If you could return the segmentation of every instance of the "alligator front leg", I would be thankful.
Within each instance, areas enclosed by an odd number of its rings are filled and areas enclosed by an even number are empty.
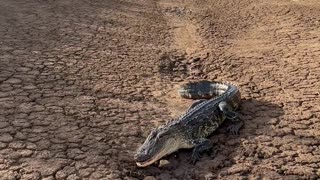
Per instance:
[[[195,146],[192,153],[191,162],[194,164],[196,161],[200,159],[202,153],[211,149],[212,148],[212,144],[210,143],[208,139],[202,138],[194,140],[192,142]]]
[[[227,127],[227,131],[228,131],[233,135],[238,135],[239,133],[240,128],[242,127],[244,123],[243,122],[239,117],[239,116],[236,112],[232,110],[232,107],[224,101],[219,103],[219,109],[222,111],[226,118],[227,119],[231,121],[231,124]]]

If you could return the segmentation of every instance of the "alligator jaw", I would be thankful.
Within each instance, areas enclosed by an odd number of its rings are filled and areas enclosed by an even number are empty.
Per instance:
[[[157,161],[158,160],[162,158],[162,155],[161,157],[159,153],[158,155],[157,155],[154,157],[146,161],[142,162],[136,162],[137,166],[141,167],[145,167],[150,165]]]
[[[141,167],[145,167],[150,165],[156,161],[154,161],[150,160],[152,161],[140,162],[136,162],[137,166]]]
[[[168,143],[174,146],[171,147],[167,144],[164,149],[160,150],[159,152],[149,159],[145,161],[141,162],[136,162],[137,166],[141,167],[145,167],[150,165],[164,157],[172,153],[173,152],[174,152],[178,149],[178,145],[177,147],[176,144],[172,142],[173,143]]]

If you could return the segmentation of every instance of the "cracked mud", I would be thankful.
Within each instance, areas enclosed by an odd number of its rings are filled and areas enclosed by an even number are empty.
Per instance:
[[[0,0],[0,179],[150,179],[244,179],[248,178],[285,179],[316,179],[320,177],[320,119],[319,83],[320,67],[320,3],[316,0],[232,0],[198,1],[142,0],[138,1],[120,0],[25,0]],[[200,79],[234,82],[239,85],[243,97],[240,114],[246,125],[237,136],[228,135],[223,127],[209,138],[215,145],[217,153],[206,154],[194,165],[188,163],[192,151],[184,150],[169,156],[159,166],[155,165],[145,168],[138,168],[133,160],[133,154],[151,129],[182,113],[192,101],[177,97],[176,88],[183,81]]]

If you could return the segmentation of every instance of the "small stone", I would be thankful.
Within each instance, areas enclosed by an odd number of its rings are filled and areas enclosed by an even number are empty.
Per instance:
[[[22,82],[20,79],[16,78],[11,78],[6,81],[4,81],[10,84],[17,84]]]
[[[14,139],[13,138],[10,134],[3,134],[1,135],[0,136],[0,142],[10,142]]]
[[[153,176],[147,176],[142,180],[155,180],[157,179]]]
[[[160,160],[158,168],[159,167],[166,167],[171,163],[167,160]]]

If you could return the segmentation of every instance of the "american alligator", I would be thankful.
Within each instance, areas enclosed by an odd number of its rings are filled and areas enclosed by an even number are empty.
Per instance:
[[[167,123],[151,131],[151,132],[141,147],[137,151],[134,158],[138,166],[143,167],[150,165],[163,157],[183,148],[194,148],[192,154],[191,161],[195,162],[200,158],[200,154],[205,151],[210,149],[212,146],[206,138],[211,134],[223,123],[225,119],[230,120],[231,124],[226,129],[232,134],[238,134],[239,130],[243,125],[243,123],[236,112],[235,112],[239,106],[240,100],[241,99],[238,87],[230,83],[225,83],[205,81],[200,81],[198,82],[191,82],[184,85],[178,91],[183,98],[196,99],[201,99],[194,102],[186,112],[178,118]]]

